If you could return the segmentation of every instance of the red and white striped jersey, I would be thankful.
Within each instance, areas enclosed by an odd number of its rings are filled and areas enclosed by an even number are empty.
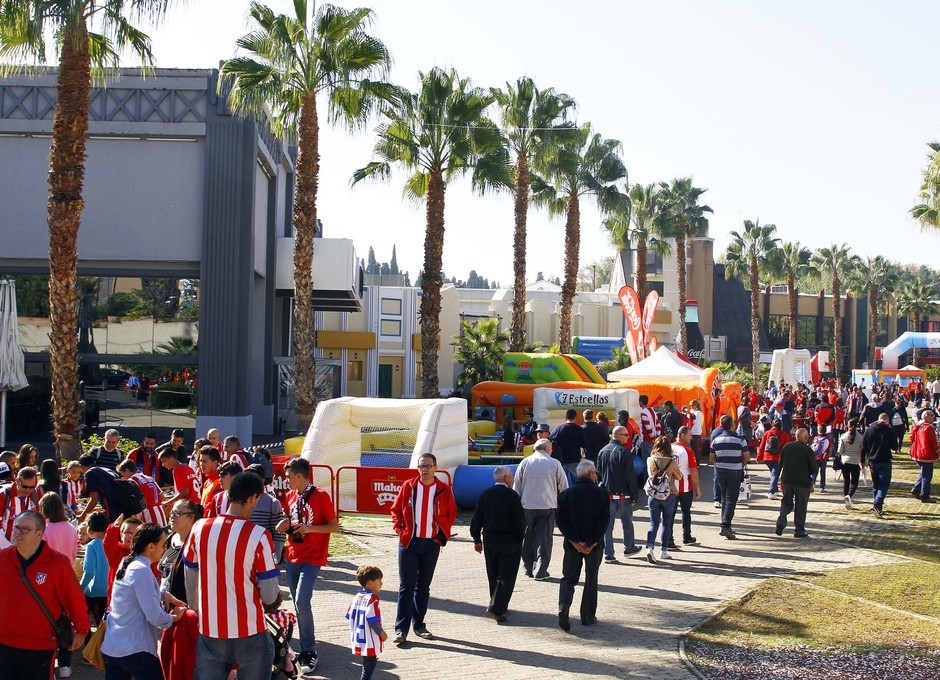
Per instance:
[[[418,481],[415,486],[414,516],[415,520],[415,537],[432,539],[436,536],[438,529],[437,524],[434,520],[434,500],[436,489],[436,482],[426,485]]]
[[[152,523],[162,527],[167,526],[167,518],[162,503],[162,493],[160,487],[153,478],[142,473],[135,473],[131,478],[140,490],[148,507],[137,516],[145,523]]]
[[[41,489],[32,490],[29,495],[21,497],[16,494],[15,482],[0,489],[0,528],[8,540],[12,540],[12,529],[15,518],[24,511],[29,510],[38,511],[38,501],[42,494]]]
[[[377,656],[382,650],[382,643],[378,633],[373,630],[372,625],[378,623],[381,629],[381,616],[378,597],[373,591],[360,589],[347,610],[346,618],[349,622],[351,647],[354,655],[363,656]]]
[[[223,452],[222,456],[223,462],[233,462],[240,466],[243,471],[248,468],[248,453],[242,450],[240,450],[230,455]]]
[[[206,508],[206,517],[217,517],[225,514],[229,511],[230,501],[227,491],[215,495],[212,499],[210,507]]]
[[[229,515],[200,520],[194,526],[184,545],[182,555],[185,566],[198,570],[199,632],[210,638],[230,639],[248,637],[265,631],[263,604],[256,583],[262,580],[279,577],[272,538],[267,530],[245,519]]]
[[[83,479],[72,480],[71,478],[66,478],[65,483],[67,488],[68,498],[64,499],[69,507],[74,507],[77,505],[79,498],[85,496],[85,483]]]
[[[659,419],[654,410],[650,407],[646,407],[641,412],[641,431],[643,442],[651,443],[662,434],[662,428]]]
[[[683,493],[693,491],[693,487],[691,479],[691,470],[697,467],[697,461],[695,456],[690,447],[678,442],[671,445],[673,459],[676,461],[682,475],[682,479],[677,482],[678,489],[678,493]]]

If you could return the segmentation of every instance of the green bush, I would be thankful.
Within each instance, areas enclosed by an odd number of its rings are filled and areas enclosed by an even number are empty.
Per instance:
[[[179,382],[171,382],[157,385],[152,390],[150,394],[150,399],[151,407],[155,409],[185,409],[194,403],[194,393],[191,387]]]
[[[104,441],[103,436],[96,434],[92,434],[82,441],[82,451],[86,452],[92,448],[103,445]],[[125,454],[140,446],[139,442],[132,440],[123,437],[119,437],[118,448]]]

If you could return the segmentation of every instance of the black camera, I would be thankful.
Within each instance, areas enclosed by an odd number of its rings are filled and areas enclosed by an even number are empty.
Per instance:
[[[292,526],[287,530],[288,537],[290,542],[295,543],[303,543],[304,541],[303,535],[297,531],[297,526]]]

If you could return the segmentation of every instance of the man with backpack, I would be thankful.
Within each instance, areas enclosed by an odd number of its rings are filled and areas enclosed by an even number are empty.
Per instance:
[[[891,452],[898,449],[897,438],[893,428],[889,425],[887,413],[882,413],[876,421],[865,430],[860,451],[862,466],[868,465],[870,472],[873,491],[873,502],[871,510],[880,519],[884,518],[883,509],[885,500],[890,486],[892,470],[892,457]]]
[[[770,477],[767,498],[773,500],[780,500],[779,488],[780,454],[783,447],[791,441],[789,433],[784,430],[781,418],[774,418],[772,427],[765,432],[758,447],[757,458],[758,462],[763,462],[768,468]]]
[[[89,500],[84,510],[78,518],[80,525],[100,504],[112,522],[121,515],[131,517],[141,512],[147,507],[142,494],[134,482],[123,479],[113,470],[97,465],[95,457],[91,454],[85,454],[79,458],[79,464],[82,468]]]
[[[103,445],[89,449],[86,455],[91,455],[94,460],[94,465],[114,471],[118,463],[125,459],[125,454],[117,447],[120,439],[120,433],[114,429],[110,429],[105,432]]]

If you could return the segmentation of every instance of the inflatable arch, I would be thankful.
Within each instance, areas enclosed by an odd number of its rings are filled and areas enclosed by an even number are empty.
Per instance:
[[[301,455],[311,463],[328,465],[335,470],[343,466],[380,465],[384,467],[416,467],[420,454],[431,453],[437,457],[438,467],[453,473],[457,466],[468,463],[467,444],[468,430],[466,401],[460,398],[415,400],[342,397],[322,402],[318,405],[313,421],[303,444]],[[365,459],[372,456],[371,463]]]
[[[535,422],[546,423],[552,428],[565,422],[565,411],[574,408],[580,414],[585,409],[592,409],[595,413],[606,412],[611,423],[616,423],[616,415],[619,410],[627,410],[632,418],[638,422],[640,418],[639,393],[633,389],[593,389],[538,387],[533,390],[533,411]]]
[[[940,333],[932,332],[909,332],[902,334],[883,350],[882,368],[891,371],[897,371],[900,356],[910,349],[940,349]]]

